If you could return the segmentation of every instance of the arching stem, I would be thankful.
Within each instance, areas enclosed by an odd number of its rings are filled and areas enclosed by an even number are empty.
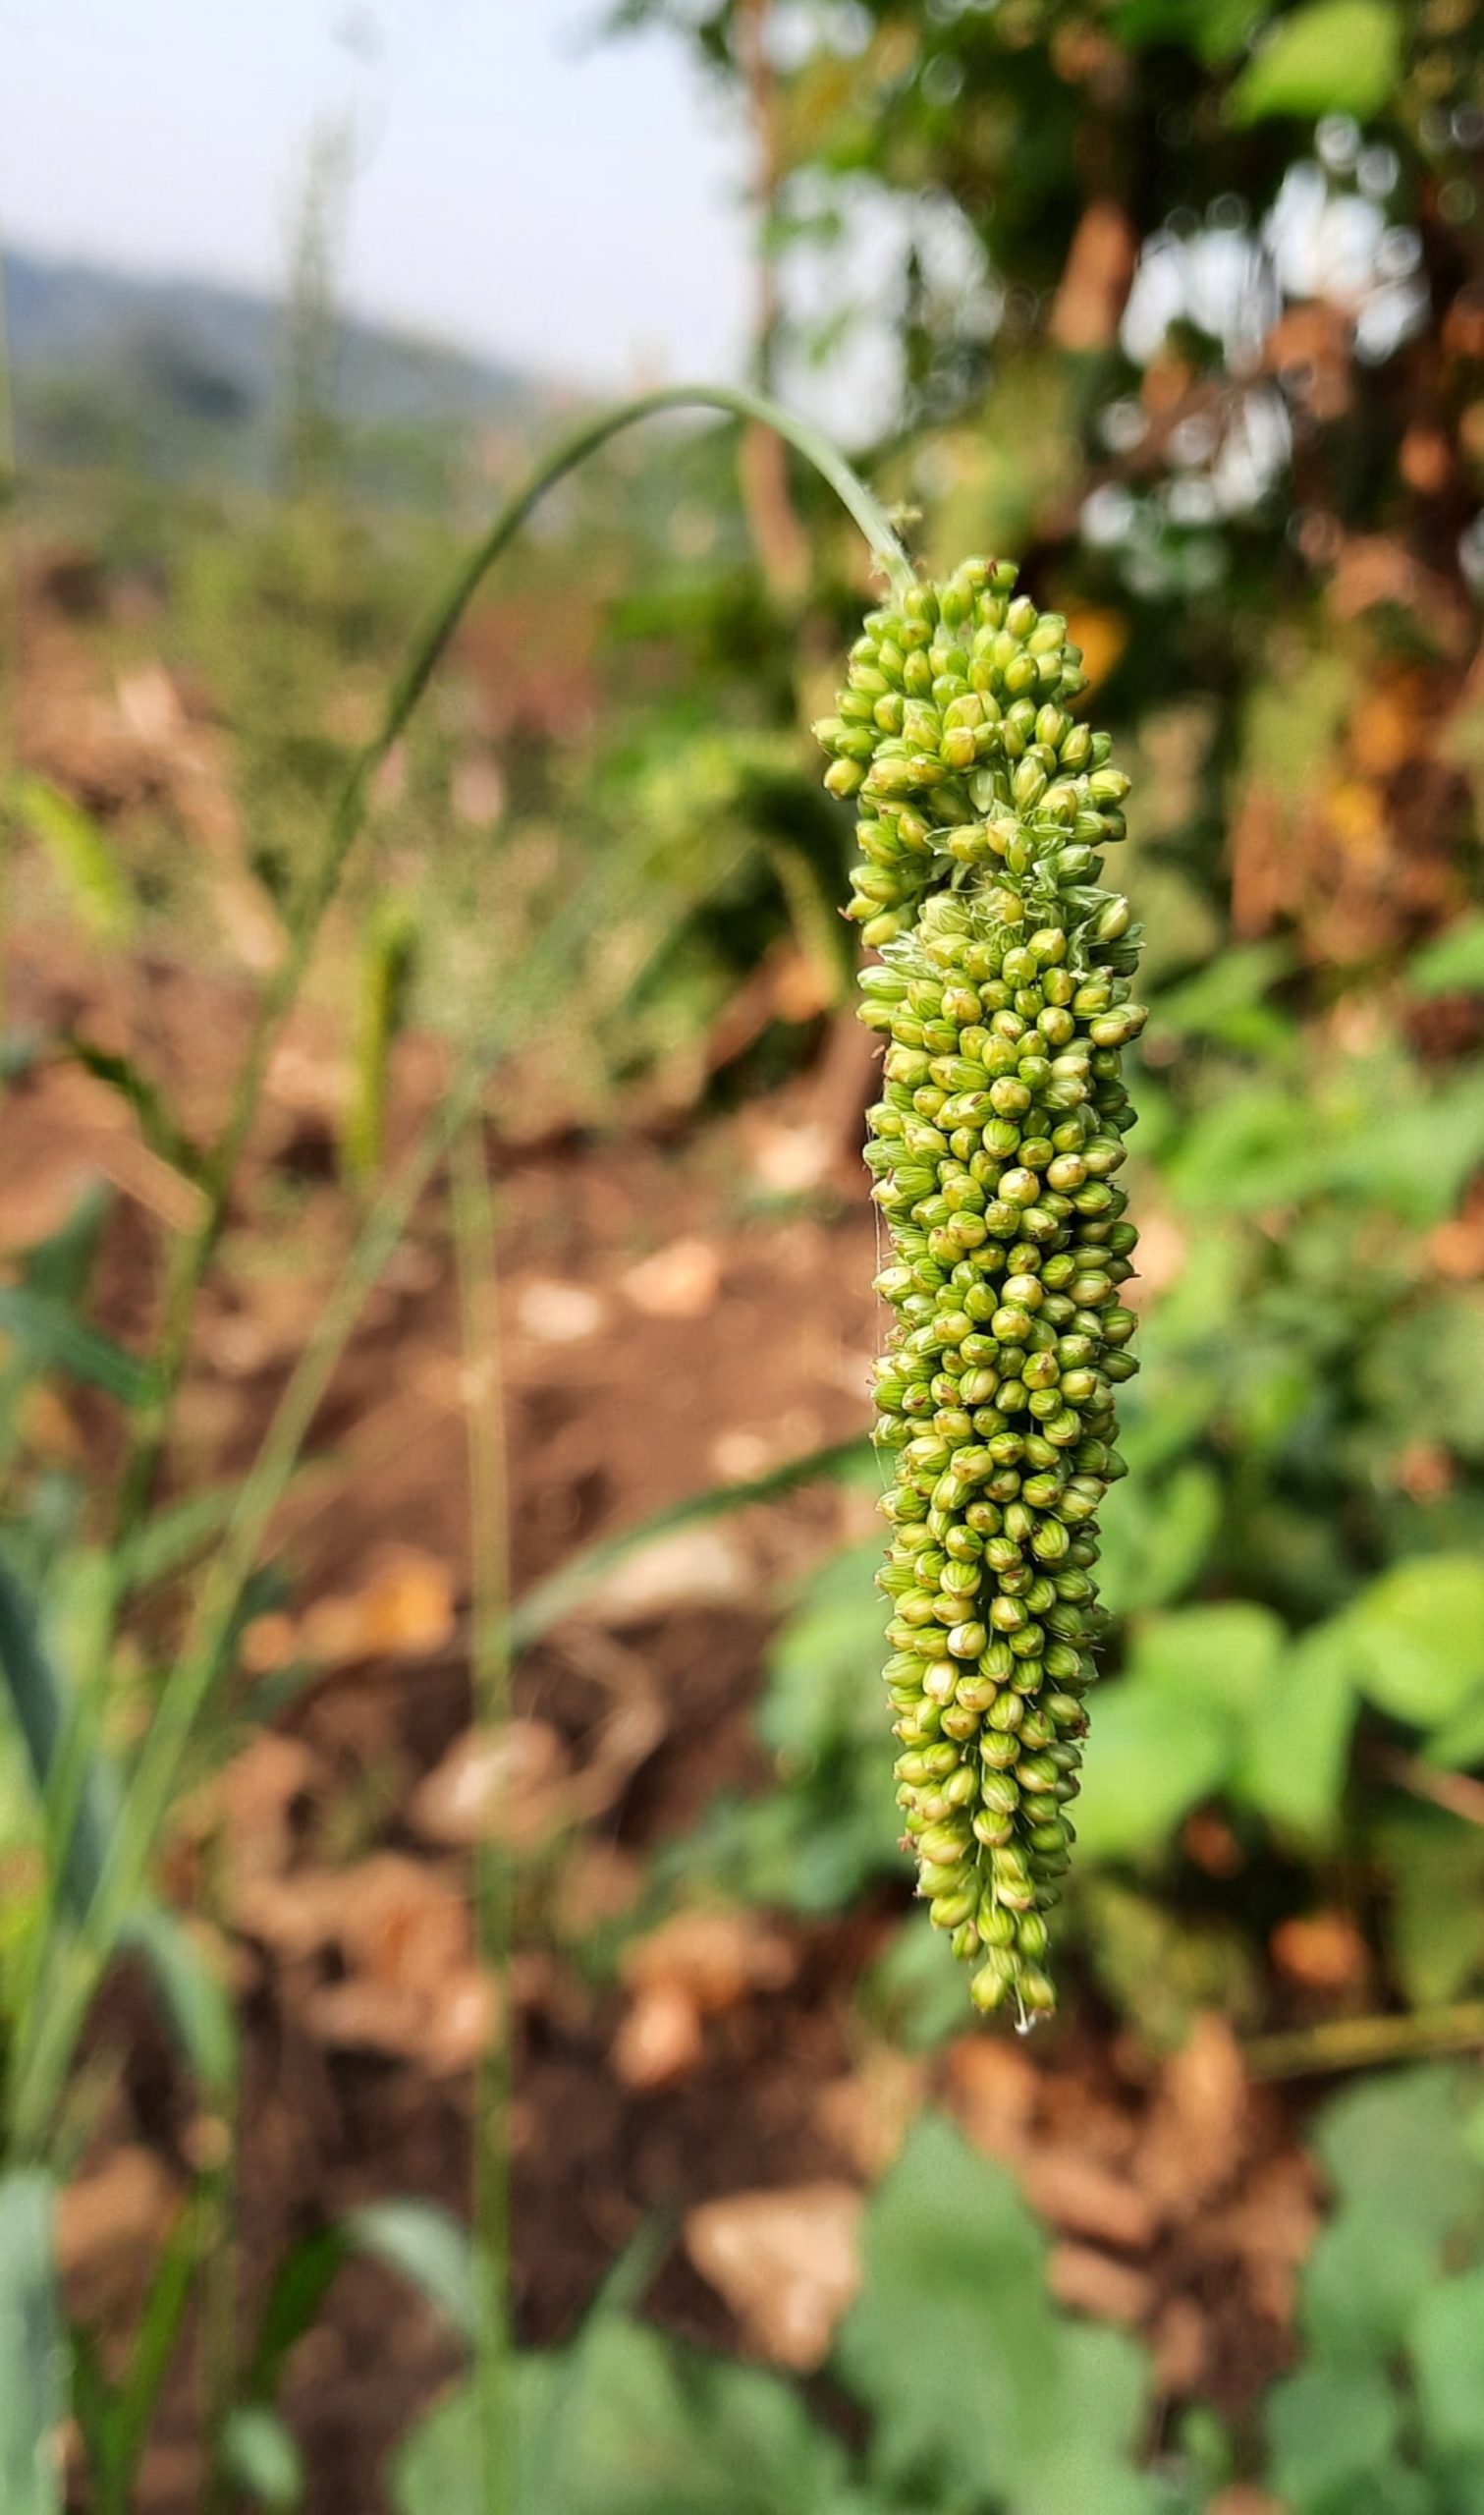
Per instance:
[[[298,901],[288,950],[259,1001],[227,1120],[207,1161],[204,1209],[195,1227],[177,1246],[166,1286],[153,1393],[139,1414],[120,1482],[114,1548],[121,1549],[144,1513],[186,1359],[195,1300],[217,1245],[273,1048],[298,993],[318,935],[365,819],[375,775],[406,728],[481,583],[548,493],[609,440],[633,425],[664,413],[708,409],[772,428],[820,474],[850,513],[896,591],[913,584],[912,566],[883,507],[837,447],[812,424],[745,387],[683,384],[616,405],[577,427],[538,464],[501,509],[456,573],[390,690],[380,725],[353,763],[334,809],[320,859]]]

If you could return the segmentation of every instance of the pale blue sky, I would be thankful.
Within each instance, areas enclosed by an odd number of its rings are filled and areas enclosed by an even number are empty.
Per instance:
[[[349,215],[345,293],[356,309],[401,320],[581,383],[617,384],[647,373],[735,375],[741,363],[747,291],[742,143],[731,114],[668,37],[593,41],[602,0],[0,0],[0,235],[20,246],[140,268],[273,285],[284,265],[286,220],[306,134],[317,116],[353,105],[362,145]],[[344,39],[371,28],[374,45]]]

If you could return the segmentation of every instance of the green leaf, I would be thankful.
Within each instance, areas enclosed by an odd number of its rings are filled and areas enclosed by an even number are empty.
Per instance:
[[[66,2356],[57,2286],[54,2247],[54,2197],[50,2179],[40,2171],[19,2170],[0,2177],[0,2504],[8,2515],[61,2515],[63,2500],[60,2453],[61,2431],[66,2412]]]
[[[234,2408],[223,2425],[219,2446],[220,2467],[230,2482],[255,2504],[274,2510],[292,2510],[302,2505],[306,2476],[297,2441],[280,2415],[262,2404]]]
[[[1443,1721],[1456,1711],[1484,1676],[1484,1563],[1462,1554],[1411,1557],[1381,1577],[1364,1592],[1346,1620],[1357,1652],[1358,1681],[1369,1699],[1392,1716],[1425,1727]]]
[[[517,2364],[518,2515],[870,2515],[869,2506],[847,2487],[844,2453],[835,2439],[814,2426],[795,2388],[766,2373],[698,2357],[636,2323],[605,2314],[593,2320],[564,2357],[525,2358]],[[471,2384],[453,2390],[411,2434],[393,2461],[392,2494],[400,2515],[488,2515],[481,2484],[477,2402]]]
[[[1237,122],[1249,123],[1276,113],[1315,117],[1343,112],[1366,122],[1391,99],[1401,71],[1402,20],[1388,0],[1313,0],[1283,18],[1236,81],[1229,99],[1229,114]]]
[[[420,2291],[461,2338],[472,2342],[476,2327],[475,2272],[468,2233],[451,2214],[432,2204],[408,2198],[367,2205],[349,2213],[343,2221],[345,2237],[351,2247],[381,2262]]]
[[[1484,2269],[1483,2265],[1438,2286],[1420,2300],[1409,2333],[1409,2354],[1414,2368],[1423,2422],[1429,2447],[1438,2455],[1484,2459]]]
[[[91,1039],[74,1033],[68,1034],[64,1043],[67,1055],[90,1074],[117,1091],[134,1112],[145,1145],[189,1179],[200,1179],[204,1156],[176,1120],[159,1089],[129,1056],[106,1048]]]
[[[121,1944],[137,1952],[148,1966],[165,2016],[205,2097],[225,2109],[237,2081],[240,2053],[236,2005],[210,1958],[178,1915],[161,1904],[140,1906],[128,1918],[121,1931]]]
[[[24,1285],[0,1286],[0,1332],[13,1338],[32,1369],[58,1370],[83,1383],[100,1389],[125,1405],[137,1406],[149,1396],[154,1385],[152,1369],[121,1346],[78,1317],[67,1306]]]
[[[1030,2460],[1057,2413],[1060,2364],[1057,2329],[1044,2282],[1044,2238],[1007,2172],[975,2154],[945,2122],[929,2115],[915,2126],[901,2156],[868,2205],[862,2234],[862,2291],[845,2319],[836,2343],[839,2367],[848,2384],[878,2416],[878,2456],[891,2475],[937,2467],[945,2453],[975,2476],[984,2492],[1007,2487]],[[945,2419],[944,2368],[974,2369],[974,2381],[954,2389],[952,2414]]]
[[[1271,1611],[1251,1601],[1230,1601],[1148,1618],[1137,1630],[1131,1646],[1128,1682],[1159,1687],[1174,1696],[1189,1696],[1241,1719],[1264,1705],[1277,1674],[1286,1640],[1283,1625]]]
[[[1336,2369],[1376,2371],[1400,2346],[1421,2296],[1434,2283],[1447,2241],[1484,2203],[1484,2176],[1464,2146],[1462,2098],[1467,2083],[1455,2068],[1425,2067],[1403,2072],[1347,2094],[1325,2109],[1314,2144],[1338,2196],[1338,2208],[1309,2255],[1301,2287],[1299,2323],[1318,2357]]]
[[[1406,980],[1414,992],[1425,997],[1459,991],[1484,991],[1484,914],[1476,913],[1457,922],[1413,956],[1406,966]]]
[[[1389,2456],[1400,2426],[1400,2405],[1378,2373],[1344,2373],[1313,2367],[1278,2385],[1267,2407],[1266,2425],[1272,2456],[1271,2477],[1295,2515],[1353,2502],[1346,2495]]]
[[[1236,1789],[1275,1826],[1312,1844],[1324,1843],[1333,1833],[1347,1779],[1349,1744],[1358,1705],[1354,1648],[1345,1628],[1331,1623],[1289,1646],[1275,1698],[1248,1726],[1245,1750],[1234,1781]]]
[[[1203,1568],[1221,1524],[1222,1490],[1216,1474],[1202,1462],[1184,1461],[1163,1480],[1131,1475],[1111,1488],[1102,1516],[1103,1547],[1102,1589],[1112,1612],[1124,1614],[1170,1603],[1190,1588]]]
[[[1417,2006],[1440,2004],[1455,1998],[1484,1965],[1484,1831],[1439,1811],[1416,1808],[1402,1811],[1379,1830],[1376,1844],[1394,1882],[1386,1927],[1389,1951],[1408,1999]]]
[[[6,1559],[0,1553],[0,1664],[26,1750],[37,1802],[46,1807],[58,1762],[74,1733],[75,1708],[69,1692],[42,1643],[33,1602]],[[85,1912],[101,1875],[118,1798],[112,1773],[97,1758],[90,1758],[72,1826],[61,1882],[64,1899],[75,1914]]]
[[[1222,1782],[1234,1754],[1232,1725],[1217,1707],[1160,1685],[1140,1684],[1127,1679],[1101,1694],[1087,1746],[1081,1793],[1075,1811],[1079,1850],[1084,1860],[1123,1857],[1159,1846],[1186,1814]]]
[[[80,804],[39,774],[25,774],[12,780],[12,805],[42,843],[80,917],[100,942],[128,942],[137,922],[137,906],[130,887],[97,821]]]
[[[1105,2515],[1142,2515],[1155,2504],[1149,2485],[1127,2460],[1142,2418],[1146,2372],[1140,2352],[1119,2335],[1075,2326],[1054,2310],[1044,2284],[1044,2239],[1007,2173],[975,2154],[947,2124],[929,2115],[916,2124],[900,2158],[867,2207],[862,2239],[863,2285],[838,2335],[838,2365],[848,2384],[877,2414],[874,2459],[887,2483],[922,2491],[924,2474],[936,2477],[923,2504],[1002,2496],[1015,2515],[1071,2515],[1083,2508]]]

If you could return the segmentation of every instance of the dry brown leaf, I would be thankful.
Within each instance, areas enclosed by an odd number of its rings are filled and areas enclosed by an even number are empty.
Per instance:
[[[785,1987],[797,1972],[797,1956],[794,1942],[753,1911],[716,1908],[682,1912],[626,1949],[620,1970],[628,1986],[649,1989],[661,1984],[683,1987],[702,2014],[721,2014],[756,1991],[775,1991]]]
[[[770,2362],[803,2372],[817,2367],[828,2353],[838,2321],[856,2292],[859,2279],[858,2239],[861,2198],[852,2186],[840,2181],[822,2181],[776,2190],[740,2193],[693,2208],[684,2219],[685,2248],[694,2267],[724,2298],[738,2318],[746,2341]]]
[[[1155,2389],[1163,2397],[1195,2393],[1201,2385],[1207,2366],[1207,2331],[1205,2315],[1192,2297],[1179,2296],[1170,2299],[1160,2311],[1153,2332]]]
[[[515,1718],[496,1736],[470,1729],[457,1739],[412,1794],[409,1811],[412,1823],[424,1838],[451,1847],[469,1847],[494,1833],[520,1851],[530,1851],[561,1823],[568,1809],[570,1766],[561,1737],[547,1722]]]
[[[700,2014],[692,1997],[678,1984],[658,1984],[641,1991],[624,2017],[612,2048],[612,2066],[622,2085],[640,2091],[669,2085],[688,2075],[703,2060],[704,2042]]]
[[[1197,2211],[1236,2173],[1242,2156],[1247,2123],[1248,2090],[1242,2058],[1229,2023],[1214,2012],[1199,2017],[1185,2045],[1168,2061],[1140,2143],[1136,2170],[1141,2186],[1160,2214],[1179,2219]]]
[[[976,2036],[961,2038],[949,2049],[946,2066],[948,2099],[967,2140],[984,2153],[1013,2159],[1023,2153],[1038,2096],[1038,2074],[1027,2056],[1016,2045]]]
[[[375,1657],[425,1657],[449,1646],[456,1624],[454,1573],[449,1563],[412,1547],[388,1548],[366,1584],[355,1593],[318,1599],[299,1620],[300,1647],[307,1657],[325,1666],[341,1666]]]
[[[1050,332],[1059,345],[1072,352],[1106,351],[1116,339],[1137,254],[1137,237],[1126,211],[1117,200],[1105,196],[1089,201],[1076,228],[1052,308]]]
[[[214,1796],[221,1822],[234,1891],[249,1876],[277,1873],[289,1865],[295,1848],[292,1815],[294,1803],[309,1789],[317,1771],[314,1757],[302,1742],[264,1730],[225,1765],[217,1781]]]
[[[584,1342],[597,1334],[605,1324],[606,1311],[601,1297],[584,1285],[548,1279],[533,1279],[519,1287],[516,1303],[517,1318],[522,1332],[537,1343],[559,1345]]]
[[[1297,2273],[1320,2223],[1313,2171],[1303,2154],[1292,2152],[1271,2160],[1254,2174],[1237,2199],[1221,2210],[1197,2219],[1193,2232],[1203,2252],[1237,2259],[1257,2309],[1285,2326],[1292,2320]]]
[[[678,1239],[628,1270],[621,1280],[626,1299],[645,1314],[661,1318],[693,1319],[703,1316],[714,1307],[721,1279],[721,1258],[713,1243],[694,1237]]]
[[[61,2273],[70,2285],[74,2310],[94,2319],[132,2295],[164,2238],[180,2200],[177,2184],[158,2157],[142,2146],[127,2145],[115,2149],[98,2167],[65,2188],[59,2196],[56,2217],[57,2256]]]
[[[1052,2225],[1107,2243],[1143,2251],[1154,2242],[1159,2218],[1147,2196],[1132,2183],[1072,2148],[1036,2147],[1026,2156],[1020,2173],[1025,2195],[1033,2208]]]
[[[1291,1980],[1312,1989],[1333,1992],[1356,1988],[1365,1983],[1370,1966],[1366,1941],[1349,1915],[1332,1910],[1303,1917],[1295,1916],[1276,1926],[1269,1942],[1275,1966]]]
[[[1064,2242],[1053,2247],[1046,2268],[1050,2291],[1063,2306],[1118,2325],[1131,2326],[1139,2324],[1151,2310],[1155,2292],[1150,2276],[1090,2247]]]
[[[728,1600],[745,1594],[750,1586],[746,1564],[738,1544],[719,1529],[681,1529],[642,1547],[614,1568],[582,1602],[580,1613],[584,1618],[617,1624],[641,1621],[678,1605]]]
[[[922,2063],[883,2045],[873,2047],[855,2073],[828,2082],[820,2091],[816,2105],[820,2123],[845,2155],[867,2179],[875,2179],[894,2162],[925,2096],[926,2072]]]
[[[497,2013],[495,1988],[488,1977],[467,1964],[419,1989],[361,1978],[321,1985],[307,1995],[303,2007],[304,2021],[312,2033],[331,2046],[373,2050],[391,2058],[412,2059],[435,2076],[456,2075],[473,2067],[486,2044]]]
[[[679,1915],[626,1949],[620,1970],[632,1997],[614,2043],[614,2068],[625,2084],[637,2088],[668,2084],[697,2066],[703,2053],[702,2020],[734,2008],[754,1992],[782,1989],[793,1979],[797,1960],[794,1944],[756,1915],[745,1911],[702,1910]]]

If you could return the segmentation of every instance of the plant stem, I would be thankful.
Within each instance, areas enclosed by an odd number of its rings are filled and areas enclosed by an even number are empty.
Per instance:
[[[508,2515],[514,2505],[511,2172],[514,2010],[511,1994],[515,1879],[509,1830],[508,1784],[501,1778],[512,1705],[507,1607],[509,1526],[503,1393],[500,1360],[494,1215],[478,1116],[455,1140],[452,1158],[453,1206],[465,1363],[470,1518],[470,1672],[474,1728],[485,1774],[484,1821],[474,1858],[474,1916],[479,1962],[493,1992],[493,2014],[476,2074],[473,2133],[473,2217],[478,2313],[474,2375],[485,2515]]]
[[[229,1654],[244,1589],[363,1301],[378,1278],[428,1181],[478,1104],[492,1056],[509,1043],[506,1033],[467,1054],[442,1107],[428,1122],[403,1170],[372,1206],[335,1293],[302,1351],[205,1579],[186,1646],[163,1690],[81,1937],[54,1933],[44,1975],[18,2035],[11,2086],[11,2128],[19,2151],[39,2152],[92,1996],[141,1884],[201,1711]],[[221,1235],[273,1047],[299,993],[317,937],[366,815],[374,777],[410,719],[482,580],[546,494],[615,434],[660,413],[705,408],[773,427],[821,473],[858,526],[885,573],[899,591],[913,583],[911,565],[882,506],[839,451],[813,426],[743,387],[685,386],[661,390],[609,410],[578,427],[527,476],[458,570],[392,686],[378,730],[354,762],[332,815],[317,865],[298,904],[285,957],[260,998],[225,1123],[204,1166],[205,1206],[198,1226],[176,1243],[168,1276],[152,1398],[138,1414],[120,1484],[113,1558],[122,1567],[147,1503],[188,1354],[194,1303]],[[522,973],[527,986],[549,960],[558,978],[576,932],[598,920],[609,904],[608,884],[596,881],[548,933]],[[105,1662],[125,1598],[125,1576],[117,1568],[98,1659]]]
[[[1470,2002],[1404,2015],[1330,2020],[1311,2027],[1255,2038],[1241,2047],[1249,2074],[1260,2079],[1294,2078],[1382,2065],[1433,2053],[1467,2050],[1484,2044],[1484,2002]]]
[[[502,999],[500,1021],[489,1035],[469,1047],[400,1168],[368,1210],[340,1277],[298,1360],[227,1523],[220,1546],[204,1574],[189,1633],[155,1707],[81,1934],[55,1938],[48,1970],[18,2033],[11,2081],[11,2140],[22,2154],[40,2154],[88,2004],[147,1872],[151,1851],[174,1795],[197,1721],[229,1656],[246,1587],[294,1475],[305,1439],[362,1308],[443,1158],[477,1108],[490,1074],[526,1020],[544,1008],[570,968],[578,940],[614,911],[616,884],[610,876],[578,892],[529,954]]]
[[[843,455],[813,426],[745,387],[687,386],[663,389],[610,409],[573,431],[510,497],[458,571],[415,643],[388,697],[380,727],[355,760],[334,810],[318,863],[297,905],[286,956],[261,996],[227,1118],[206,1166],[206,1207],[197,1228],[178,1243],[166,1285],[154,1397],[140,1412],[121,1480],[115,1542],[128,1539],[145,1509],[187,1355],[194,1302],[218,1242],[273,1047],[298,995],[319,931],[366,816],[375,775],[402,734],[484,578],[546,495],[613,436],[653,416],[690,409],[710,409],[775,429],[821,474],[850,513],[896,588],[912,584],[912,568],[884,509]]]

